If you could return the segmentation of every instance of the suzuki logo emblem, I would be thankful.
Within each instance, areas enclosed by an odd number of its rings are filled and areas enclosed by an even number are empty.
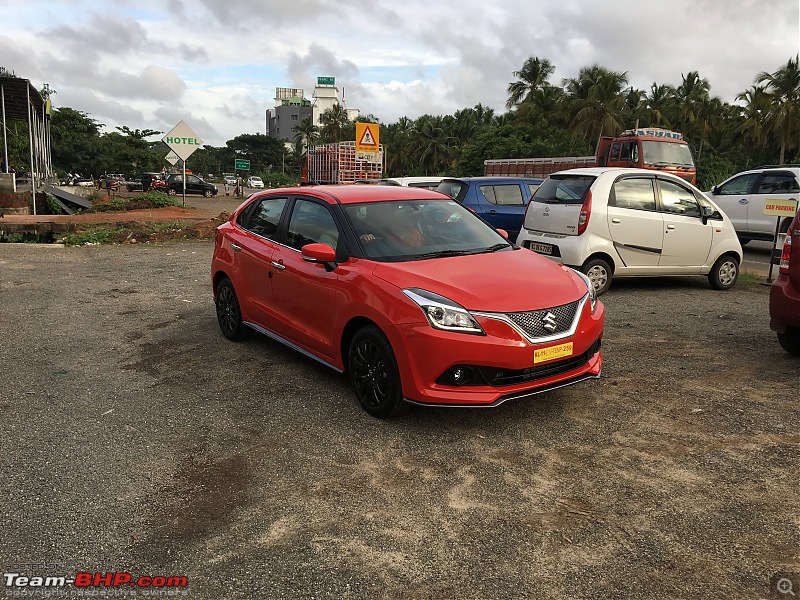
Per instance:
[[[556,330],[557,326],[556,316],[552,312],[548,312],[542,320],[543,326],[548,331],[552,332]]]

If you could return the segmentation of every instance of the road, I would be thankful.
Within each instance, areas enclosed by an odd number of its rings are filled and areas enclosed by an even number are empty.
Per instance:
[[[748,272],[767,277],[769,269],[769,262],[772,249],[772,242],[752,241],[743,246],[743,261],[741,266],[743,272]],[[773,268],[773,277],[777,276],[777,264]]]

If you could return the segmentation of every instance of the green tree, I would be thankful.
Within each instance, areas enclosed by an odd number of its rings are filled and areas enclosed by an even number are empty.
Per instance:
[[[508,100],[506,103],[506,108],[512,108],[528,100],[531,94],[544,86],[548,85],[548,79],[554,73],[555,68],[548,59],[541,59],[537,57],[530,57],[524,63],[521,69],[513,72],[513,76],[518,79],[508,85]]]
[[[348,136],[350,120],[345,109],[342,105],[337,103],[330,108],[324,111],[320,117],[321,126],[320,135],[322,141],[327,143],[338,142],[355,137],[353,136]]]
[[[755,83],[766,83],[766,92],[771,96],[772,104],[768,112],[766,121],[770,131],[777,136],[780,146],[779,163],[783,165],[786,151],[796,147],[798,135],[800,131],[800,64],[800,55],[793,57],[784,66],[772,73],[762,72],[756,76]]]
[[[98,161],[101,151],[100,129],[103,125],[90,117],[86,113],[67,107],[53,110],[50,128],[51,133],[52,159],[54,167],[67,173],[79,173],[85,176],[100,175],[103,170]]]

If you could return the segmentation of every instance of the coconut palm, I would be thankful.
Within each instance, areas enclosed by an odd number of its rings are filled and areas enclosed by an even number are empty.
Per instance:
[[[649,117],[647,126],[672,128],[669,116],[674,112],[675,102],[675,90],[672,86],[665,84],[659,85],[654,82],[651,86],[649,93],[645,93],[644,101]]]
[[[766,83],[766,90],[772,98],[772,105],[767,115],[768,129],[777,136],[780,142],[780,152],[779,163],[783,164],[786,150],[797,146],[797,137],[800,132],[800,64],[800,54],[791,59],[784,66],[772,73],[762,72],[756,76],[755,83]]]
[[[324,111],[320,117],[320,121],[322,125],[320,132],[321,139],[326,142],[339,142],[344,139],[350,122],[346,109],[342,105],[337,103],[330,108]]]
[[[627,79],[627,72],[615,72],[596,65],[581,69],[578,78],[565,80],[566,87],[574,115],[569,128],[575,136],[591,141],[603,135],[613,136],[618,134],[624,127],[622,114],[625,106],[626,98],[623,92]]]
[[[294,127],[295,134],[295,140],[300,140],[302,147],[307,148],[314,145],[319,139],[319,128],[313,124],[311,117],[306,117]]]
[[[509,84],[508,89],[509,98],[506,104],[507,109],[518,105],[527,100],[531,93],[545,85],[547,86],[549,77],[554,73],[555,68],[548,59],[541,59],[537,57],[530,57],[525,62],[519,71],[514,71],[513,76],[518,78],[518,80]]]

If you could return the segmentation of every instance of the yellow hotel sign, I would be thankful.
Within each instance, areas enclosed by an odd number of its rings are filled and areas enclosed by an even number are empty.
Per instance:
[[[797,200],[790,200],[770,199],[768,198],[765,203],[763,214],[767,216],[794,216],[797,210]]]

